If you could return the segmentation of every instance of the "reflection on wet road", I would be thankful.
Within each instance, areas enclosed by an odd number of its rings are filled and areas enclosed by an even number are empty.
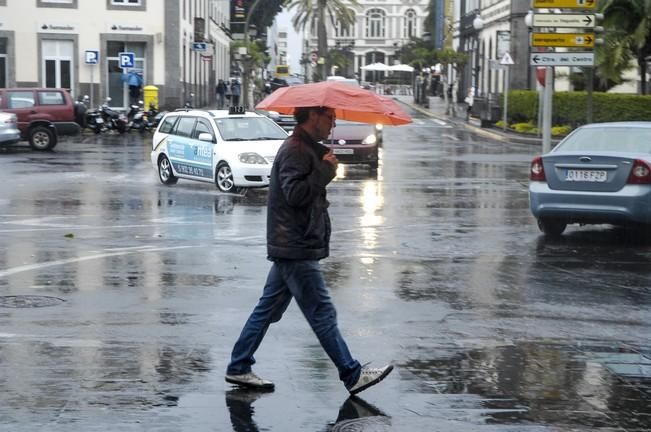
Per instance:
[[[323,262],[343,333],[359,361],[393,362],[397,369],[386,381],[355,398],[348,398],[333,368],[295,306],[271,329],[256,358],[256,371],[276,382],[275,393],[242,392],[223,383],[223,373],[233,341],[259,295],[269,265],[265,258],[266,191],[251,190],[243,196],[218,194],[214,185],[181,181],[171,188],[160,185],[148,160],[151,141],[133,134],[61,143],[53,153],[33,153],[26,147],[0,148],[0,270],[0,429],[64,431],[77,430],[394,431],[646,431],[651,429],[651,292],[650,241],[631,241],[629,234],[606,226],[571,228],[561,240],[549,241],[540,236],[527,207],[527,169],[535,147],[495,142],[414,113],[414,125],[386,129],[379,170],[342,165],[328,191],[333,229],[331,257]]]

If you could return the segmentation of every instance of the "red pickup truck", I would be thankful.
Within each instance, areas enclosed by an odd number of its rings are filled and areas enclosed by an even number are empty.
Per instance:
[[[68,135],[78,135],[81,131],[80,126],[76,122],[74,101],[68,91],[64,89],[48,88],[0,88],[0,111],[8,112],[16,114],[18,121],[18,125],[22,138],[28,140],[32,148],[36,150],[50,150],[56,146],[59,136]]]

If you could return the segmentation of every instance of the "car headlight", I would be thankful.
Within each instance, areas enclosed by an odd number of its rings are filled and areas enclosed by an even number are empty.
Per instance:
[[[376,130],[378,131],[382,131],[383,129],[383,124],[379,124],[379,123],[375,125]]]
[[[252,152],[248,152],[246,153],[242,153],[238,155],[239,161],[246,164],[267,164],[267,161],[260,155],[256,153]]]
[[[368,136],[362,141],[362,144],[371,145],[376,144],[377,140],[377,139],[375,134],[372,134]]]

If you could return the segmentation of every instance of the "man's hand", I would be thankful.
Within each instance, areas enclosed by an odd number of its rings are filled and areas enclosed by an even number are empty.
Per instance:
[[[331,149],[323,156],[323,160],[328,162],[334,166],[336,169],[338,166],[338,161],[332,149]]]

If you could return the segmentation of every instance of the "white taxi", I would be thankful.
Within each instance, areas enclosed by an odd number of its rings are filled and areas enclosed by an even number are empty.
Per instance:
[[[240,107],[233,107],[229,110],[179,110],[169,113],[163,118],[153,136],[152,145],[151,160],[161,182],[167,185],[175,184],[180,178],[214,183],[221,192],[235,192],[240,188],[263,187],[268,186],[273,161],[280,146],[289,134],[269,118],[252,112],[246,112]]]

